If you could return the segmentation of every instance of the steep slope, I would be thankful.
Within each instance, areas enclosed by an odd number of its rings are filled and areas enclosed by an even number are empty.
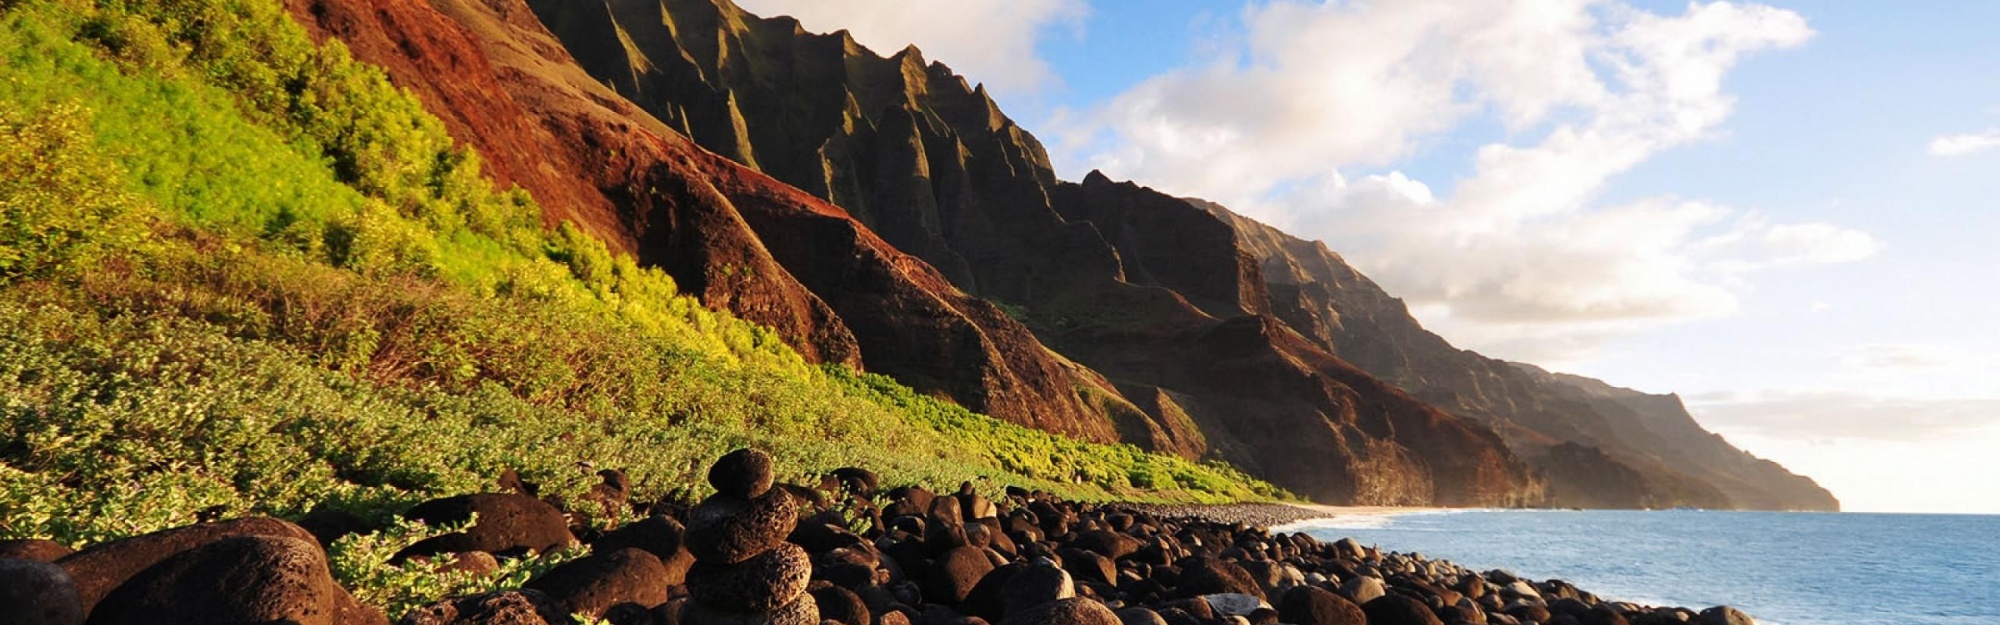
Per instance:
[[[381,67],[446,120],[452,134],[491,159],[500,180],[515,182],[546,203],[549,220],[576,219],[645,262],[661,266],[705,302],[775,328],[803,353],[820,361],[856,364],[891,375],[920,390],[948,395],[969,408],[1042,429],[1104,442],[1117,438],[1106,413],[1124,404],[1109,384],[1042,347],[1027,330],[990,304],[959,291],[922,264],[882,242],[840,210],[702,149],[585,74],[520,2],[388,0],[292,0],[293,15],[317,34],[346,41],[356,57]]]
[[[1619,440],[1629,446],[1652,451],[1657,457],[1691,475],[1716,486],[1739,507],[1757,509],[1838,510],[1838,500],[1808,477],[1797,475],[1778,464],[1740,450],[1719,435],[1705,430],[1694,420],[1679,397],[1672,394],[1657,395],[1614,386],[1593,378],[1548,372],[1531,365],[1511,363],[1535,378],[1546,381],[1558,392],[1586,402],[1616,428]]]
[[[1109,399],[1137,409],[1112,411],[1120,439],[1189,456],[1225,458],[1297,491],[1330,501],[1504,505],[1538,501],[1539,487],[1524,466],[1485,428],[1432,409],[1333,356],[1268,315],[1256,258],[1241,251],[1225,223],[1174,198],[1097,177],[1076,185],[1055,180],[1041,145],[999,111],[987,94],[911,47],[884,59],[842,34],[810,35],[789,18],[761,19],[716,0],[574,2],[536,0],[533,8],[592,74],[709,148],[843,207],[891,245],[925,260],[960,289],[1003,302],[1050,347],[1103,374],[1116,386]],[[816,256],[823,252],[766,240],[770,247]]]
[[[1584,378],[1556,375],[1462,350],[1421,327],[1404,305],[1319,242],[1305,241],[1212,203],[1190,200],[1231,223],[1245,247],[1259,258],[1272,298],[1272,312],[1341,357],[1405,389],[1423,401],[1492,425],[1519,454],[1549,475],[1551,505],[1606,507],[1665,507],[1680,506],[1826,510],[1838,508],[1837,502],[1813,482],[1735,448],[1693,422],[1675,398],[1649,396]]]

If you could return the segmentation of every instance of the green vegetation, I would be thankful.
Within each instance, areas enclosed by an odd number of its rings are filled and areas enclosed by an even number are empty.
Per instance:
[[[1014,426],[912,392],[883,377],[809,365],[767,329],[703,308],[657,270],[638,266],[574,227],[544,229],[532,198],[488,184],[475,155],[456,149],[440,122],[337,44],[316,46],[273,0],[0,0],[0,538],[38,537],[79,544],[191,523],[201,514],[297,516],[324,505],[382,519],[421,499],[487,489],[500,470],[512,468],[556,494],[575,496],[596,480],[589,467],[624,468],[642,500],[701,483],[707,461],[738,445],[764,446],[795,479],[849,464],[871,467],[888,481],[951,488],[968,478],[990,491],[1007,484],[1044,488],[1073,498],[1223,501],[1287,496],[1228,468],[1146,454],[1127,446],[1090,445]],[[394,574],[348,563],[365,586],[396,586]]]
[[[540,573],[590,554],[587,545],[533,556],[500,560],[498,569],[486,573],[451,569],[457,557],[447,553],[430,562],[411,561],[401,566],[389,564],[391,558],[404,547],[426,539],[462,530],[473,522],[451,526],[431,527],[420,522],[395,519],[389,527],[377,532],[350,535],[335,541],[328,551],[331,574],[345,588],[354,589],[355,597],[362,603],[383,608],[386,614],[399,615],[446,598],[469,596],[492,591],[518,588]]]

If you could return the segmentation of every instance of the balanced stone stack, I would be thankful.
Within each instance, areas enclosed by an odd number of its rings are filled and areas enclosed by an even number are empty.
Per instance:
[[[696,558],[685,579],[690,599],[680,621],[687,625],[816,625],[821,622],[817,603],[806,591],[813,570],[806,550],[785,540],[798,522],[796,504],[785,489],[773,489],[772,459],[759,450],[743,449],[724,456],[712,466],[707,477],[718,492],[687,513],[688,547]]]

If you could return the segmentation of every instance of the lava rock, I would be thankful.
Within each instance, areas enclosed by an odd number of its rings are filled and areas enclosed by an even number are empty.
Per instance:
[[[679,522],[663,515],[656,515],[639,521],[627,524],[600,537],[592,546],[596,552],[614,551],[626,548],[637,548],[652,554],[660,561],[664,569],[663,582],[668,586],[676,586],[685,583],[685,575],[694,561],[694,555],[686,547],[686,530]]]
[[[1177,593],[1185,597],[1227,593],[1233,593],[1250,595],[1262,600],[1267,599],[1261,588],[1243,567],[1234,562],[1204,557],[1185,559],[1180,564],[1181,573],[1176,588]]]
[[[1014,615],[1043,604],[1076,596],[1076,585],[1068,572],[1045,561],[1023,568],[1009,579],[1001,588],[1000,594],[1004,615]]]
[[[410,611],[399,619],[398,625],[568,625],[575,622],[559,603],[537,590],[521,590],[492,592],[463,598],[446,600]]]
[[[311,537],[238,536],[215,541],[174,555],[138,573],[105,596],[90,614],[91,625],[116,625],[293,622],[302,625],[333,625],[345,591],[332,580],[324,553]]]
[[[772,457],[759,450],[744,447],[725,455],[716,461],[710,468],[706,478],[719,494],[744,499],[753,499],[763,495],[772,487],[774,481]]]
[[[739,563],[726,565],[698,561],[690,571],[687,581],[688,589],[694,601],[707,607],[736,612],[767,612],[794,602],[805,593],[812,571],[809,555],[797,545],[782,543],[775,548]]]
[[[847,589],[835,586],[830,586],[811,591],[810,594],[817,607],[820,618],[824,621],[834,621],[844,625],[874,625],[873,617],[870,609],[859,595]]]
[[[981,579],[995,568],[984,550],[968,546],[961,546],[949,550],[932,565],[925,594],[929,599],[956,604],[964,601]]]
[[[1381,579],[1368,576],[1357,576],[1341,584],[1340,591],[1352,602],[1358,605],[1363,605],[1386,594],[1387,590]]]
[[[1696,625],[1755,625],[1755,620],[1748,615],[1730,606],[1715,606],[1702,611],[1697,615],[1694,621]]]
[[[1391,593],[1370,601],[1361,606],[1367,617],[1367,625],[1442,625],[1441,621],[1429,607],[1422,602],[1402,594]]]
[[[613,606],[630,603],[649,608],[665,603],[668,598],[667,570],[659,558],[648,551],[629,547],[620,549],[595,553],[590,556],[558,566],[529,581],[525,587],[540,591],[571,613],[600,617]]]
[[[503,556],[517,556],[528,552],[545,553],[565,548],[576,542],[562,513],[547,503],[529,496],[514,494],[487,493],[451,497],[422,503],[405,513],[406,518],[435,526],[463,523],[476,517],[476,522],[464,531],[430,538],[405,548],[392,559],[398,561],[416,555],[431,555],[450,552],[481,551]]]
[[[313,535],[296,525],[278,519],[252,517],[222,522],[180,527],[95,545],[57,560],[74,581],[85,612],[90,613],[105,595],[143,570],[184,551],[231,537],[248,536],[286,537],[314,541]]]
[[[0,559],[18,559],[49,563],[74,553],[74,550],[60,543],[48,540],[0,540]]]
[[[1079,597],[1060,600],[1040,605],[1010,616],[999,625],[1122,625],[1118,616],[1098,601]]]
[[[1337,594],[1320,588],[1308,586],[1295,586],[1285,592],[1277,605],[1280,621],[1294,625],[1365,625],[1367,621],[1366,613],[1358,606]]]
[[[699,600],[689,601],[680,614],[679,625],[821,625],[821,619],[815,599],[809,596],[802,596],[790,603],[766,613],[744,613],[719,610],[705,605]]]
[[[770,550],[782,542],[796,526],[797,512],[791,497],[782,490],[772,490],[755,499],[746,500],[726,495],[717,495],[709,498],[689,512],[685,544],[699,562],[715,564],[734,564]]]
[[[63,568],[50,562],[22,559],[0,558],[0,622],[12,625],[80,625],[84,622],[85,612],[75,584]]]

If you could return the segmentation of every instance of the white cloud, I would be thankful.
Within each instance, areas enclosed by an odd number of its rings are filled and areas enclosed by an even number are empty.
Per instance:
[[[1688,398],[1690,410],[1702,424],[1713,429],[1746,432],[1761,436],[1802,440],[1821,440],[1846,438],[1886,440],[1938,440],[1965,432],[2000,427],[2000,398],[1934,398],[1881,396],[1859,391],[1755,391],[1704,394]]]
[[[1940,345],[1911,343],[1885,343],[1862,345],[1841,358],[1841,362],[1850,367],[1874,371],[1914,371],[1940,369],[1963,363],[1963,356],[1956,351]]]
[[[897,0],[737,0],[740,7],[766,17],[789,15],[799,19],[803,27],[812,32],[850,31],[857,41],[886,56],[915,43],[930,60],[944,62],[962,75],[998,91],[1014,93],[1034,91],[1054,84],[1056,77],[1034,47],[1046,27],[1066,24],[1079,29],[1088,12],[1088,3],[1077,0],[962,0],[919,2]]]
[[[1940,136],[1934,139],[1929,146],[1929,152],[1932,156],[1947,157],[1970,155],[1990,150],[2000,146],[2000,129],[1992,129],[1980,134],[1963,134]]]
[[[1322,239],[1414,307],[1424,321],[1455,341],[1508,357],[1558,357],[1649,325],[1730,314],[1754,273],[1776,267],[1857,260],[1875,253],[1877,242],[1866,233],[1821,223],[1776,223],[1755,212],[1668,196],[1606,205],[1598,200],[1610,179],[1669,149],[1716,136],[1735,100],[1722,90],[1723,77],[1745,55],[1804,44],[1813,32],[1797,13],[1758,5],[1695,2],[1679,15],[1659,15],[1609,0],[1426,0],[1316,3],[1280,0],[1245,11],[1246,45],[1238,54],[1152,78],[1100,109],[1061,118],[1057,155],[1178,194],[1210,198],[1308,238]],[[1443,194],[1399,171],[1350,179],[1340,172],[1392,166],[1426,149],[1427,142],[1481,120],[1498,122],[1508,140],[1484,145],[1471,155],[1470,173]]]

